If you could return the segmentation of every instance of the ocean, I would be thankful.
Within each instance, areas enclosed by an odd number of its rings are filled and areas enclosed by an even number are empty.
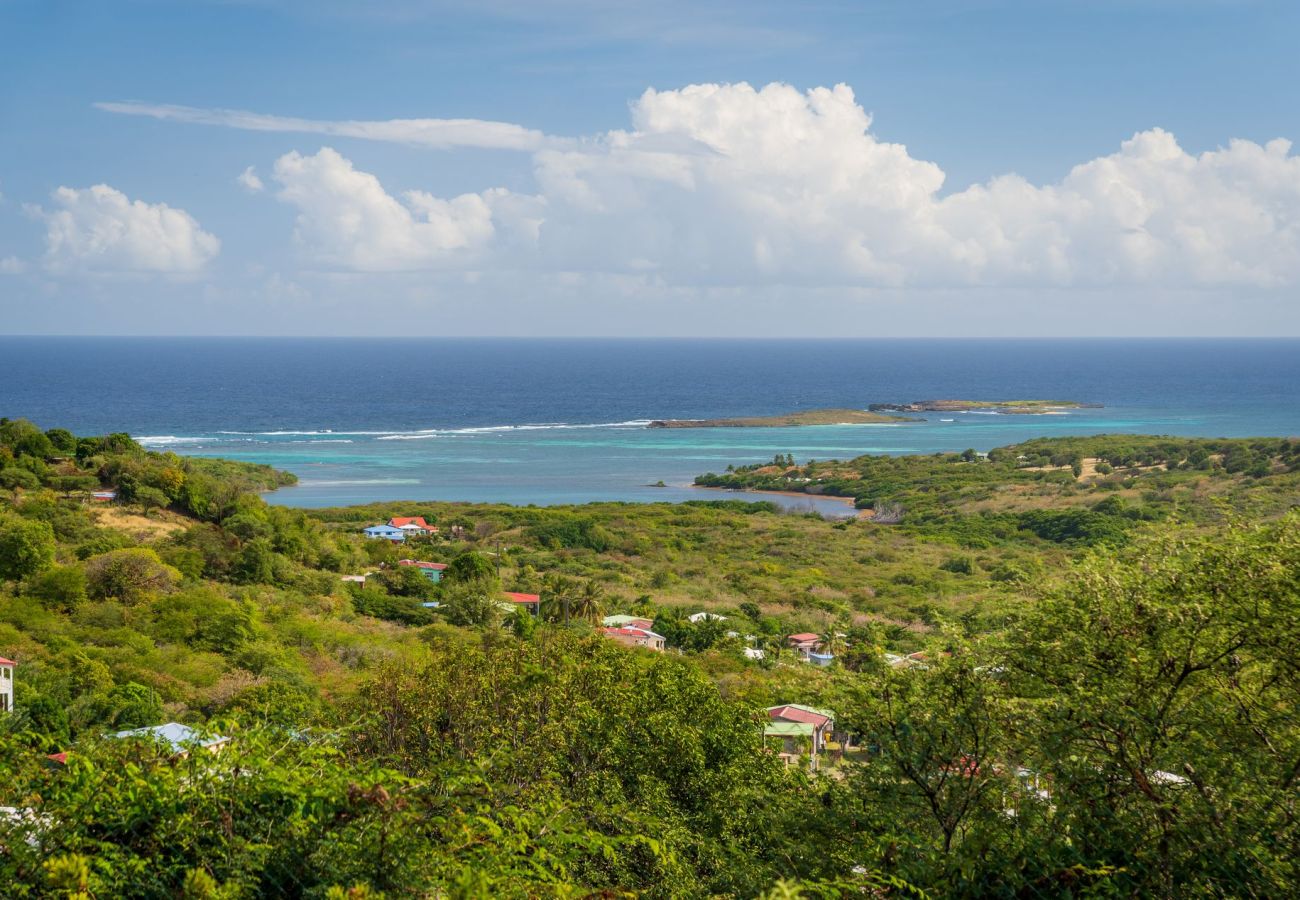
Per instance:
[[[1300,339],[1272,340],[948,340],[638,340],[111,338],[1,337],[0,342],[0,414],[87,434],[126,430],[151,449],[268,463],[299,475],[300,485],[267,495],[272,503],[314,507],[402,499],[551,505],[601,500],[650,501],[718,498],[719,494],[689,487],[694,475],[791,453],[800,459],[987,449],[1032,437],[1120,432],[1204,436],[1300,435]],[[1105,405],[1061,415],[926,414],[922,424],[662,430],[645,427],[651,419],[746,416],[936,398],[1077,400]],[[817,509],[843,510],[835,501],[820,500]]]

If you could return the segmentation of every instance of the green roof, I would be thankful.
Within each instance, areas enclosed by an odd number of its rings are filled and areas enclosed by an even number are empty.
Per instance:
[[[764,736],[777,736],[782,737],[797,736],[812,737],[814,729],[812,723],[784,722],[773,722],[764,727]]]
[[[646,618],[629,615],[610,615],[603,618],[603,624],[607,627],[621,627],[639,618]]]

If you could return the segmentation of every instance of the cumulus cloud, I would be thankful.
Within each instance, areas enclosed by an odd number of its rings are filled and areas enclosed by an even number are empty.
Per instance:
[[[375,176],[359,170],[332,148],[322,148],[316,155],[286,154],[276,161],[273,174],[280,187],[277,197],[298,209],[294,237],[315,263],[367,271],[387,271],[435,267],[453,255],[459,258],[487,246],[494,236],[493,208],[498,205],[514,224],[520,218],[512,212],[517,206],[505,191],[497,190],[443,199],[421,191],[407,191],[400,198],[390,195]]]
[[[51,196],[53,208],[30,207],[29,211],[46,225],[45,265],[53,271],[192,273],[201,269],[219,253],[220,242],[185,211],[161,203],[153,204],[131,199],[108,185],[100,184],[83,190],[60,186]]]
[[[779,83],[757,90],[746,84],[692,86],[674,91],[648,91],[632,106],[633,130],[611,132],[585,147],[537,152],[535,171],[549,211],[540,233],[557,252],[628,271],[654,269],[673,281],[839,283],[877,285],[1251,284],[1267,286],[1300,281],[1300,160],[1281,139],[1262,146],[1243,140],[1195,157],[1185,152],[1171,135],[1158,129],[1136,135],[1114,154],[1076,166],[1060,183],[1038,186],[1010,175],[943,196],[944,174],[937,164],[912,158],[904,145],[880,141],[871,132],[871,118],[845,85],[802,92]],[[675,142],[709,151],[667,149]]]
[[[254,131],[322,134],[445,149],[459,147],[518,150],[533,150],[555,141],[541,132],[511,123],[474,119],[435,119],[353,120],[331,121],[262,114],[242,110],[212,109],[166,104],[131,102],[97,102],[94,107],[109,112],[196,124],[212,125]]]
[[[250,193],[258,193],[264,190],[264,185],[260,177],[257,175],[253,166],[248,166],[235,180]]]
[[[481,267],[635,276],[665,285],[712,286],[767,284],[868,287],[1055,286],[1275,286],[1300,283],[1300,160],[1283,139],[1261,145],[1243,140],[1194,156],[1160,128],[1136,134],[1114,153],[1077,165],[1056,182],[1037,186],[1014,174],[951,191],[940,167],[872,134],[872,119],[845,84],[802,91],[780,83],[757,88],[742,83],[647,91],[631,105],[631,127],[583,139],[529,139],[514,146],[532,154],[536,188],[530,195],[494,189],[444,200],[416,190],[394,197],[372,176],[328,147],[311,157],[290,152],[274,166],[279,198],[297,207],[296,238],[314,260],[333,266],[363,270]]]

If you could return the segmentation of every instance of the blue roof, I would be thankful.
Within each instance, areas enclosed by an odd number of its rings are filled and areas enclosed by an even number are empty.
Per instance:
[[[205,735],[185,725],[173,722],[161,725],[121,731],[114,734],[114,738],[151,738],[156,741],[166,742],[174,752],[182,752],[194,746],[209,747],[227,741],[227,737],[216,735]]]

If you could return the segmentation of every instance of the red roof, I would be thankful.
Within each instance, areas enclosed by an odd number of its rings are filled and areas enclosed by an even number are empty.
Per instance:
[[[15,666],[18,664],[14,661],[6,658],[0,657],[0,666]]]
[[[69,753],[66,751],[46,755],[47,759],[66,766]]]
[[[783,706],[769,710],[769,716],[773,719],[811,724],[817,727],[823,726],[831,721],[829,717],[793,706]]]
[[[504,592],[505,597],[515,603],[528,604],[535,604],[540,602],[539,595],[534,594],[511,592]]]
[[[820,640],[820,636],[812,633],[802,633],[798,634],[789,635],[788,640],[797,642],[814,641]]]
[[[423,517],[394,517],[389,520],[388,524],[392,527],[400,528],[404,526],[412,524],[424,529],[433,531],[437,531],[436,526],[432,526],[427,523]]]
[[[399,560],[398,564],[402,566],[415,566],[424,569],[428,569],[442,571],[448,567],[447,564],[419,561],[406,559]]]
[[[603,632],[607,635],[617,635],[635,637],[645,637],[662,638],[662,636],[646,629],[631,627],[606,627]]]

